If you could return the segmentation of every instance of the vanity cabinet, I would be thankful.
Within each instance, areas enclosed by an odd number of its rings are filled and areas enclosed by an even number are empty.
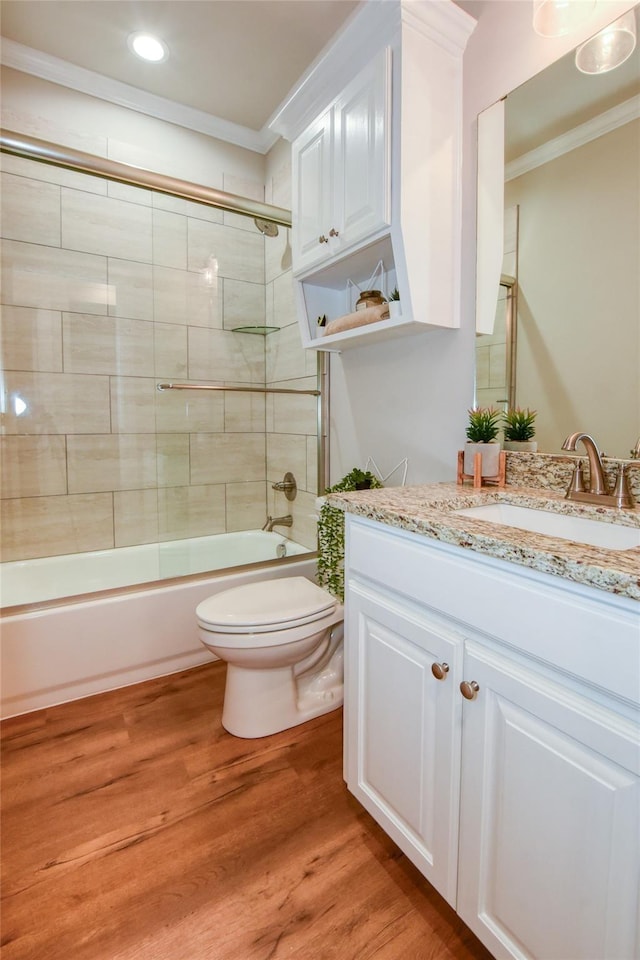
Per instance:
[[[390,219],[389,130],[391,50],[385,47],[357,76],[331,106],[301,134],[292,146],[292,176],[295,192],[293,207],[292,254],[294,275],[343,253],[359,241],[388,226]]]
[[[637,603],[379,524],[347,516],[345,672],[345,778],[349,788],[496,957],[541,960],[617,960],[639,956],[640,732],[640,622]]]
[[[361,344],[437,327],[459,327],[461,208],[462,54],[476,21],[452,2],[434,3],[429,0],[388,0],[384,3],[364,3],[296,88],[270,124],[270,128],[293,143],[292,259],[297,312],[304,348],[339,351]],[[359,292],[369,288],[372,276],[383,293],[399,288],[402,316],[328,334],[317,320],[326,316],[328,322],[354,312]]]

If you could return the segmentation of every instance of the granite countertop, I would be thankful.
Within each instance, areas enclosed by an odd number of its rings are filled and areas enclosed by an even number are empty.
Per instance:
[[[562,493],[523,486],[485,487],[479,490],[452,482],[331,494],[326,497],[329,503],[350,513],[492,557],[526,566],[539,571],[640,601],[640,547],[623,550],[614,550],[588,545],[453,513],[455,510],[492,503],[501,502],[640,528],[640,509],[621,510],[567,501]]]

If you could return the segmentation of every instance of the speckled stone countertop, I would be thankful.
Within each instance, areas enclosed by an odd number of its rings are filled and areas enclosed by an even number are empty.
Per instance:
[[[477,490],[470,486],[451,483],[439,483],[406,487],[386,488],[349,493],[331,494],[326,498],[329,503],[348,512],[445,543],[532,568],[539,571],[640,601],[640,547],[623,550],[614,550],[587,545],[466,516],[456,515],[453,510],[499,502],[541,509],[640,528],[640,509],[619,510],[567,501],[561,492],[521,486],[487,487]]]

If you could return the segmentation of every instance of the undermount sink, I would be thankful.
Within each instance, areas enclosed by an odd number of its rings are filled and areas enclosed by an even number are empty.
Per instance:
[[[452,511],[458,515],[465,516],[572,541],[613,550],[624,550],[640,546],[640,529],[624,525],[503,503],[494,503]]]

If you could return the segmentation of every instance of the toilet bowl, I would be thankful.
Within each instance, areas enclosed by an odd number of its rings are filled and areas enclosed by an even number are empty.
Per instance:
[[[293,577],[256,582],[229,589],[204,600],[195,608],[200,640],[214,654],[228,664],[222,718],[223,727],[233,735],[245,738],[263,737],[299,724],[340,707],[343,701],[343,607],[333,596],[304,577]]]

